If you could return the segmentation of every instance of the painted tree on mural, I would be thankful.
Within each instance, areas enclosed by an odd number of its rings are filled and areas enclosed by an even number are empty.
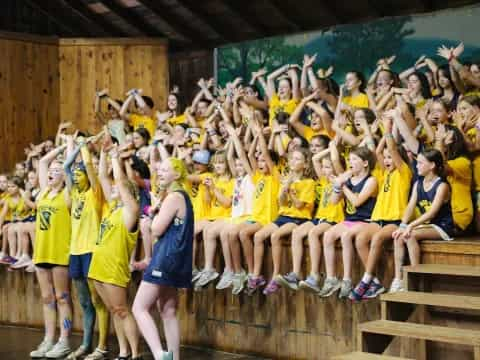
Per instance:
[[[363,71],[373,71],[377,60],[386,57],[393,55],[397,55],[397,61],[411,61],[410,57],[406,58],[401,52],[404,45],[405,38],[414,33],[414,29],[406,26],[412,20],[411,17],[399,17],[363,24],[347,25],[334,28],[329,32],[327,42],[330,52],[328,61],[336,65],[336,70],[346,71],[353,68]]]
[[[264,39],[242,43],[224,48],[218,49],[218,70],[219,84],[223,85],[227,82],[237,77],[241,77],[247,81],[250,79],[251,72],[256,71],[261,68],[266,67],[269,72],[278,67],[287,63],[299,63],[302,57],[302,47],[288,44],[285,43],[286,37],[278,37],[274,38]]]

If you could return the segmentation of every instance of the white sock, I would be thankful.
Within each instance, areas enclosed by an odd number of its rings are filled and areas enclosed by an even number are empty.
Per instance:
[[[372,275],[367,273],[364,273],[364,274],[361,281],[367,284],[369,284],[372,280]]]

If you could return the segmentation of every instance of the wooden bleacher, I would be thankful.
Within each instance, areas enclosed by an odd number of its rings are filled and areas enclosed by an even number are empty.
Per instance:
[[[478,307],[478,300],[473,297],[480,295],[480,283],[463,268],[465,272],[455,276],[453,282],[448,282],[449,275],[437,275],[419,271],[411,278],[412,292],[427,292],[432,294],[420,296],[414,293],[403,293],[395,301],[387,295],[382,303],[379,299],[355,304],[333,298],[324,299],[305,291],[294,292],[283,289],[269,298],[257,293],[252,298],[246,295],[232,296],[230,290],[216,291],[213,285],[201,292],[181,291],[179,311],[183,343],[214,348],[227,351],[254,354],[271,359],[328,359],[355,351],[362,351],[357,330],[358,325],[372,321],[415,321],[418,325],[423,316],[433,326],[466,329],[480,331],[480,318],[475,317]],[[25,325],[39,328],[43,325],[39,287],[33,275],[20,272],[7,272],[5,267],[0,267],[0,322],[7,324]],[[399,337],[393,338],[389,335],[389,341],[380,359],[395,358],[418,359],[418,354],[412,352],[423,345],[431,359],[451,359],[460,360],[472,358],[472,346]],[[422,243],[422,263],[468,266],[472,269],[480,267],[480,242],[472,239],[460,239],[449,242],[427,241]],[[387,287],[390,283],[393,275],[393,250],[388,246],[376,272]],[[285,240],[281,272],[291,271],[290,241]],[[357,282],[364,271],[359,260],[355,257],[353,281]],[[272,271],[271,252],[267,248],[264,270],[265,275],[270,276]],[[78,303],[75,299],[74,327],[78,330],[82,327]],[[342,267],[340,248],[337,248],[337,266],[340,276]],[[311,265],[305,248],[306,257],[302,269],[305,274]],[[457,298],[437,296],[438,293],[462,296]],[[137,286],[133,283],[130,294],[132,299]],[[217,269],[221,269],[223,265],[217,258]],[[449,305],[446,313],[441,305]],[[135,282],[139,281],[141,276],[135,275]],[[414,309],[429,309],[426,313]],[[349,357],[359,360],[363,357]],[[466,306],[460,308],[462,301]],[[477,269],[468,272],[476,273]]]

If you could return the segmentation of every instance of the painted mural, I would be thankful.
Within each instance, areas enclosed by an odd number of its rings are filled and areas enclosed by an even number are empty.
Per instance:
[[[446,10],[428,14],[387,18],[367,23],[339,26],[325,30],[285,36],[268,38],[228,45],[217,49],[216,56],[218,82],[221,86],[239,76],[248,80],[252,72],[265,67],[269,72],[284,64],[302,64],[304,54],[317,54],[315,68],[327,68],[332,64],[335,69],[333,76],[337,81],[343,79],[345,73],[351,70],[361,70],[366,76],[372,72],[378,59],[396,55],[396,59],[392,66],[392,70],[397,71],[410,67],[422,54],[431,57],[441,65],[442,59],[435,55],[439,45],[455,46],[460,41],[465,42],[465,50],[462,56],[462,61],[480,62],[480,36],[478,30],[478,24],[480,20],[480,6]]]

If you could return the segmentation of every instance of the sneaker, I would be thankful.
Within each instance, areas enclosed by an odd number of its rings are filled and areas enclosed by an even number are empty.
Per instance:
[[[69,345],[68,340],[59,340],[53,347],[52,349],[47,352],[46,351],[45,357],[47,358],[54,359],[58,359],[63,358],[71,352],[70,346]]]
[[[12,265],[16,263],[17,261],[17,259],[11,256],[7,255],[5,255],[2,259],[1,257],[0,263],[3,264],[8,265]]]
[[[380,283],[373,281],[370,284],[369,289],[367,290],[363,296],[363,299],[370,299],[375,298],[379,295],[385,292],[386,290],[381,283]]]
[[[89,349],[83,345],[79,345],[81,346],[75,350],[76,351],[70,353],[68,357],[65,359],[70,360],[75,360],[80,358],[87,354],[89,351]]]
[[[405,289],[403,285],[403,281],[400,279],[394,278],[391,285],[389,292],[392,293],[403,291],[405,291]]]
[[[35,272],[35,266],[32,261],[25,269],[25,271],[31,273]]]
[[[281,288],[279,283],[274,279],[272,279],[268,284],[263,291],[264,296],[265,295],[269,295],[272,294],[276,292]]]
[[[261,276],[255,277],[253,276],[248,279],[247,292],[247,294],[251,296],[255,291],[266,284],[266,282],[263,276]]]
[[[339,299],[348,298],[352,290],[352,284],[351,280],[342,280],[341,287],[339,294]]]
[[[34,350],[30,353],[30,357],[33,358],[44,358],[47,352],[48,352],[52,349],[54,345],[52,341],[50,340],[44,339],[40,345]]]
[[[232,284],[233,284],[232,291],[232,295],[239,295],[243,290],[245,286],[245,282],[247,281],[248,277],[244,269],[242,271],[233,275],[233,279]]]
[[[198,279],[201,275],[201,271],[196,268],[193,268],[192,271],[192,282],[194,282],[198,280]]]
[[[108,351],[102,350],[98,348],[96,348],[95,351],[90,354],[86,356],[84,360],[103,360],[107,359]]]
[[[361,301],[369,289],[371,284],[373,281],[368,282],[370,283],[365,283],[364,281],[360,281],[360,282],[351,292],[349,296],[349,299],[353,301]]]
[[[210,282],[214,280],[219,276],[218,272],[215,271],[215,269],[210,269],[212,270],[205,270],[203,271],[201,276],[196,283],[196,287],[202,287],[206,285]]]
[[[218,290],[222,290],[228,288],[232,285],[233,279],[234,274],[233,271],[227,270],[225,270],[221,277],[220,281],[217,283],[216,288]]]
[[[298,285],[299,281],[297,275],[293,272],[291,272],[285,275],[278,275],[275,279],[278,284],[282,286],[284,286],[290,289],[295,291],[298,290]]]
[[[319,292],[318,295],[321,297],[328,297],[330,296],[337,291],[342,287],[342,282],[335,277],[333,278],[328,278],[326,279],[322,288]]]
[[[22,255],[15,264],[14,264],[10,266],[14,269],[18,269],[26,267],[30,264],[32,260],[31,259],[28,255]]]
[[[318,285],[318,281],[317,280],[313,275],[309,275],[304,281],[300,281],[299,284],[299,288],[310,291],[315,293],[319,293],[321,289],[320,288]]]

